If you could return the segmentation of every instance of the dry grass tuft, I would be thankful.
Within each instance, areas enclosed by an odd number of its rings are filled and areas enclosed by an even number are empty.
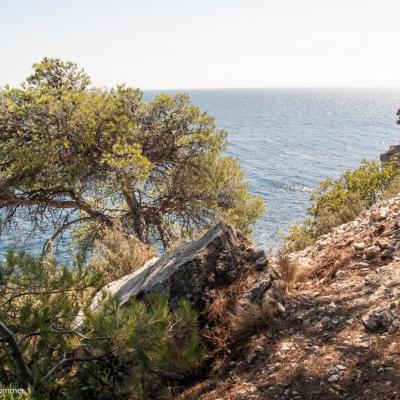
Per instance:
[[[392,181],[383,193],[382,196],[383,200],[386,200],[391,198],[395,196],[400,193],[400,177],[398,176],[392,180]]]
[[[283,252],[278,255],[278,265],[284,284],[284,289],[286,294],[290,294],[290,292],[295,288],[296,284],[304,280],[306,276],[305,272],[301,272],[298,265],[295,261],[291,260],[289,256]]]
[[[253,276],[254,272],[250,268],[240,279],[229,286],[218,290],[213,295],[213,300],[205,311],[207,321],[210,321],[210,327],[204,333],[215,352],[221,355],[229,353],[229,349],[237,339],[237,335],[235,335],[233,326],[237,324],[236,320],[237,316],[237,302],[254,279]]]
[[[95,240],[93,255],[90,264],[91,267],[102,275],[101,286],[131,273],[142,266],[147,261],[156,255],[155,250],[144,245],[133,235],[126,235],[123,231],[121,222],[117,220],[112,227],[104,229],[101,239]]]
[[[249,309],[242,313],[233,317],[231,321],[231,329],[232,337],[236,340],[241,340],[249,337],[255,333],[259,329],[264,328],[273,317],[273,311],[270,307],[259,305],[253,304]]]
[[[209,328],[203,332],[205,336],[209,341],[213,350],[214,362],[214,368],[224,362],[225,357],[230,354],[235,343],[239,341],[245,340],[259,330],[266,327],[273,316],[275,310],[267,305],[263,306],[255,304],[244,310],[238,307],[238,301],[243,295],[246,290],[253,285],[257,276],[252,269],[249,269],[245,275],[239,280],[227,287],[216,291],[213,296],[213,300],[207,308],[205,312],[207,321],[210,322]]]

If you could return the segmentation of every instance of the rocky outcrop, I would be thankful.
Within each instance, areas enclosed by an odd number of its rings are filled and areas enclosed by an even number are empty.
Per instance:
[[[224,224],[218,224],[211,229],[200,239],[184,246],[158,259],[152,259],[137,271],[105,286],[94,298],[90,307],[94,311],[100,307],[102,299],[106,293],[119,297],[122,304],[126,304],[134,297],[140,299],[150,292],[166,292],[169,296],[169,304],[171,309],[175,309],[183,298],[189,300],[198,313],[202,313],[214,300],[218,295],[218,291],[222,290],[239,281],[243,280],[242,290],[243,294],[237,298],[237,310],[244,310],[252,304],[262,304],[269,307],[274,311],[282,312],[284,308],[279,283],[279,274],[268,269],[268,260],[264,251],[258,251],[252,245],[240,232]]]
[[[327,234],[320,237],[315,244],[299,252],[294,253],[290,256],[302,265],[314,266],[314,268],[324,265],[337,266],[338,272],[342,269],[339,264],[344,262],[351,267],[360,268],[379,267],[399,257],[400,243],[400,194],[390,199],[376,204],[368,210],[361,213],[355,220],[337,227]]]
[[[357,219],[336,228],[330,233],[319,238],[315,244],[301,251],[290,254],[293,263],[297,264],[300,271],[304,269],[309,272],[286,299],[285,312],[275,317],[271,323],[255,332],[248,340],[242,340],[231,353],[226,374],[230,379],[223,379],[216,374],[210,374],[204,382],[197,382],[180,396],[178,400],[212,400],[275,399],[279,400],[296,399],[338,399],[357,400],[400,399],[400,194],[390,199],[376,204],[372,208],[361,213]],[[264,286],[261,276],[246,294],[251,298],[257,299]],[[274,258],[269,258],[269,270],[273,272]]]
[[[380,160],[383,162],[389,161],[391,157],[400,153],[400,144],[398,145],[394,145],[390,146],[388,150],[380,155]]]

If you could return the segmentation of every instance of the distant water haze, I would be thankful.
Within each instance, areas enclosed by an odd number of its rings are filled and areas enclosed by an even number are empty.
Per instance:
[[[324,178],[336,178],[345,170],[357,167],[363,159],[375,159],[392,144],[400,142],[400,127],[396,125],[396,111],[400,106],[400,89],[343,89],[241,89],[173,90],[163,91],[169,94],[188,92],[194,104],[216,118],[217,126],[228,131],[230,144],[227,153],[238,158],[249,182],[251,192],[261,196],[267,204],[268,210],[257,223],[253,238],[257,245],[263,248],[273,248],[280,245],[282,235],[286,233],[289,226],[303,219],[309,206],[309,196],[315,186]],[[29,250],[37,252],[41,250],[46,233],[29,240],[21,236],[20,232],[15,232],[0,243],[0,253],[8,245],[22,245]],[[146,91],[144,95],[145,99],[150,99],[158,92]]]

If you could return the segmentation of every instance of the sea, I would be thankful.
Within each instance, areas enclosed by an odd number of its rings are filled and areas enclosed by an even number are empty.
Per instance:
[[[226,153],[238,159],[244,171],[251,192],[263,198],[267,205],[267,211],[259,220],[254,229],[253,240],[262,249],[278,249],[289,227],[305,218],[310,203],[309,198],[313,190],[323,179],[339,177],[346,170],[356,168],[363,159],[375,159],[391,145],[400,142],[400,126],[396,125],[396,112],[400,105],[400,88],[276,88],[270,89],[239,89],[173,90],[163,91],[169,94],[188,93],[193,103],[216,118],[217,127],[227,130],[229,145]],[[30,230],[23,224],[17,229],[0,237],[0,257],[7,247],[19,247],[34,253],[40,252],[48,232],[30,234]],[[68,234],[59,247],[61,258],[67,258]],[[143,98],[149,100],[161,91],[146,91]]]

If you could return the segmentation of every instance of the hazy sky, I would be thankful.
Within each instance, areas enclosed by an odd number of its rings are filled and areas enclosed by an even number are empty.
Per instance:
[[[0,85],[20,83],[29,73],[31,65],[46,56],[75,61],[87,71],[96,85],[111,86],[124,82],[141,89],[303,86],[400,86],[400,0],[148,0],[0,0]]]

